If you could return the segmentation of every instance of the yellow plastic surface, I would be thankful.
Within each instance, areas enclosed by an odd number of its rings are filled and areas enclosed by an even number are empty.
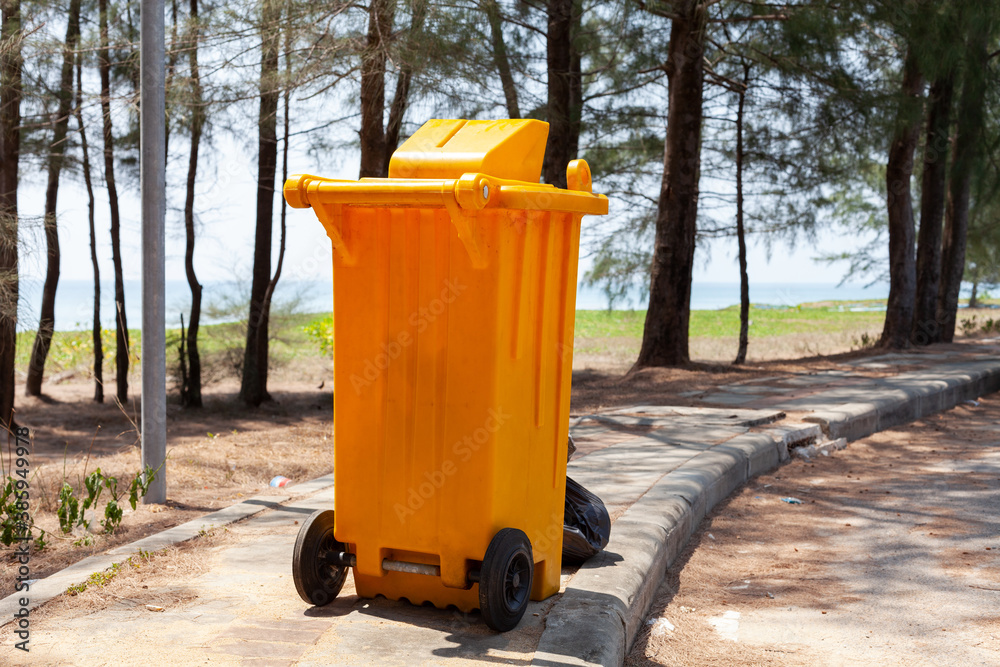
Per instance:
[[[391,159],[388,172],[389,178],[457,178],[466,173],[482,172],[498,178],[537,183],[540,177],[549,124],[536,120],[429,120],[396,150]]]
[[[335,535],[358,556],[354,576],[358,593],[470,610],[479,606],[477,585],[468,583],[469,569],[478,568],[492,537],[503,527],[521,528],[531,540],[536,567],[532,599],[541,600],[559,591],[567,440],[580,225],[583,213],[607,213],[607,198],[591,194],[590,171],[580,159],[567,168],[571,190],[511,181],[488,172],[427,179],[365,179],[356,182],[334,181],[306,175],[291,177],[284,186],[285,198],[294,207],[312,206],[334,244]],[[534,135],[538,121],[504,121],[508,129],[461,146],[481,155],[479,169],[495,164],[495,154],[484,138],[498,136],[497,150],[508,160],[524,136],[522,164],[540,163],[545,144]],[[441,577],[382,571],[385,558],[440,565]],[[435,131],[446,121],[431,121]]]

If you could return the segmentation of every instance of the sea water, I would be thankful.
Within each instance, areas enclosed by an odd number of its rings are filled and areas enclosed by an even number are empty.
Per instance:
[[[880,309],[879,305],[864,305],[866,301],[884,300],[888,294],[888,285],[879,283],[872,285],[817,283],[761,283],[749,285],[751,302],[757,306],[772,307],[793,307],[799,304],[827,301],[857,302],[851,309],[868,308]],[[75,330],[90,329],[92,321],[94,289],[92,281],[78,280],[61,280],[58,287],[56,303],[56,330]],[[330,312],[332,302],[332,288],[329,283],[317,281],[279,281],[274,298],[275,305],[292,302],[296,312],[317,313]],[[692,287],[691,307],[695,310],[713,310],[738,305],[740,301],[740,288],[738,283],[695,282]],[[31,330],[37,327],[42,281],[29,279],[21,282],[20,289],[18,329]],[[167,280],[166,285],[166,321],[169,328],[179,327],[182,313],[187,320],[191,294],[185,280]],[[227,301],[245,302],[249,291],[249,285],[227,282],[208,282],[203,287],[203,314],[207,306]],[[124,282],[127,320],[130,328],[139,328],[141,321],[141,283],[135,279]],[[578,291],[577,309],[608,309],[608,299],[600,288],[582,286]],[[104,328],[114,328],[115,316],[113,282],[101,282],[101,321]],[[615,309],[645,309],[647,296],[638,287],[613,305]],[[210,320],[203,315],[203,323],[210,324]]]

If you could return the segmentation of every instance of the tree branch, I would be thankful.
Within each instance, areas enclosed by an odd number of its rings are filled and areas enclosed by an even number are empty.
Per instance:
[[[742,82],[726,77],[715,72],[710,63],[705,59],[703,66],[706,77],[710,82],[725,88],[733,92],[739,92],[747,87]]]
[[[708,22],[713,23],[743,23],[755,21],[782,20],[786,20],[789,18],[787,14],[771,14],[769,15],[737,16],[726,18],[720,18],[708,19]]]
[[[672,20],[681,20],[681,16],[664,10],[652,8],[643,0],[638,0],[637,5],[643,10],[651,14]]]

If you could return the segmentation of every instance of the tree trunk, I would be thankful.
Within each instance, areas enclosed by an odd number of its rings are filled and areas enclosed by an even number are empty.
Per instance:
[[[651,269],[649,304],[645,320],[642,345],[634,369],[650,366],[678,366],[689,362],[689,339],[690,297],[695,245],[699,186],[703,88],[703,59],[706,13],[704,0],[686,0],[678,5],[680,16],[672,21],[667,65],[669,100],[663,176],[657,212],[655,241]]]
[[[0,106],[0,428],[8,431],[8,439],[15,426],[14,411],[17,304],[18,300],[18,205],[17,198],[22,90],[21,19],[19,0],[0,0]]]
[[[490,28],[491,36],[491,43],[494,59],[503,90],[509,118],[514,119],[521,119],[517,90],[512,74],[505,41],[502,30],[503,21],[501,12],[497,0],[485,0],[484,8]]]
[[[198,0],[190,0],[191,37],[187,46],[191,81],[191,97],[189,108],[191,116],[190,135],[190,149],[186,187],[184,215],[186,241],[185,252],[185,271],[192,298],[189,322],[186,338],[187,381],[182,384],[182,403],[188,407],[202,407],[202,384],[198,335],[202,294],[202,287],[198,281],[194,270],[195,231],[194,208],[200,142],[203,130],[204,118],[203,100],[198,59],[198,50],[200,35],[198,20]]]
[[[559,188],[567,188],[566,167],[573,157],[572,150],[572,46],[573,0],[549,0],[547,7],[548,18],[547,37],[547,120],[549,124],[549,132],[543,164],[544,181]]]
[[[57,221],[57,197],[61,173],[64,161],[66,139],[74,92],[73,83],[73,69],[76,49],[80,32],[80,0],[71,0],[70,4],[58,95],[59,103],[48,160],[48,173],[44,215],[44,225],[47,253],[47,265],[40,310],[39,326],[33,345],[26,381],[26,396],[41,396],[44,369],[54,330],[54,307],[60,271],[60,251]]]
[[[100,48],[98,57],[101,88],[101,105],[103,120],[105,179],[108,191],[111,223],[111,237],[115,290],[116,342],[116,398],[121,403],[126,403],[128,396],[129,338],[126,313],[120,240],[120,218],[118,198],[114,172],[114,139],[110,107],[110,71],[111,57],[108,35],[108,13],[107,0],[99,0],[99,18]]]
[[[164,88],[167,95],[173,88],[173,81],[179,56],[177,27],[178,23],[178,8],[176,0],[171,0],[170,6],[171,12],[171,30],[169,42],[166,46],[167,60],[165,70],[165,79]],[[171,130],[170,122],[171,116],[169,106],[169,98],[167,98],[167,105],[164,132],[164,154],[165,166],[169,161],[169,145]],[[190,48],[198,48],[196,44]]]
[[[180,313],[179,360],[178,368],[180,376],[182,402],[184,401],[188,391],[189,383],[189,379],[187,367],[186,332],[183,313]]]
[[[133,2],[141,8],[141,0],[125,0],[126,33],[128,37],[127,50],[127,65],[124,70],[131,83],[134,97],[137,103],[141,104],[141,98],[139,94],[141,83],[141,73],[139,61],[139,53],[140,35],[133,18],[132,10]],[[139,110],[137,106],[135,116],[139,116]],[[136,11],[137,17],[140,11]]]
[[[577,158],[579,153],[579,142],[582,126],[583,97],[581,63],[581,55],[576,47],[576,36],[579,32],[581,16],[579,4],[574,4],[573,34],[570,53],[570,99],[569,112],[570,116],[569,125],[568,155],[566,157],[566,165],[572,160]],[[562,170],[565,176],[565,166]]]
[[[915,232],[911,193],[911,182],[914,154],[919,139],[920,115],[916,111],[917,100],[922,96],[923,84],[915,56],[910,52],[905,60],[902,87],[902,98],[897,116],[896,133],[889,150],[886,171],[889,247],[890,288],[884,325],[880,343],[884,347],[898,349],[908,347],[913,326],[916,293]]]
[[[977,157],[983,123],[986,76],[987,31],[981,23],[974,26],[969,41],[969,49],[957,118],[958,127],[954,145],[950,176],[942,257],[942,273],[938,296],[937,315],[943,342],[951,342],[954,337],[960,288],[965,266],[966,237],[968,225],[971,179]]]
[[[393,18],[393,0],[370,0],[367,45],[362,55],[360,100],[361,112],[360,146],[361,150],[360,177],[381,177],[386,174],[388,166],[386,159],[386,137],[383,126],[385,99],[386,52],[391,34]]]
[[[971,309],[980,307],[979,306],[977,295],[978,282],[973,280],[971,291],[968,307]]]
[[[932,83],[931,90],[923,160],[920,221],[916,265],[917,282],[913,331],[911,339],[914,344],[926,345],[940,340],[940,328],[937,318],[937,301],[941,272],[942,221],[945,208],[946,179],[950,116],[954,83],[954,72],[950,71]]]
[[[426,0],[413,0],[411,23],[407,36],[405,52],[400,58],[400,67],[385,133],[385,154],[383,166],[383,172],[379,175],[387,178],[389,163],[392,155],[398,147],[402,123],[408,103],[413,71],[413,63],[418,61],[420,57],[419,50],[421,46],[419,36],[422,30],[426,14],[427,4]]]
[[[75,113],[80,135],[83,175],[88,197],[88,213],[90,249],[94,280],[93,323],[92,333],[94,352],[94,361],[93,370],[95,382],[94,401],[102,404],[104,399],[103,380],[103,350],[100,305],[101,301],[100,288],[100,272],[96,248],[95,209],[95,199],[91,175],[91,166],[89,158],[89,148],[82,113],[82,73],[83,53],[77,54]]]
[[[743,137],[745,99],[750,77],[750,64],[744,61],[743,66],[744,71],[743,86],[739,91],[736,125],[737,136],[736,153],[736,200],[737,208],[736,213],[740,276],[741,295],[740,310],[740,327],[738,352],[733,364],[738,365],[745,363],[748,345],[749,310],[750,305],[749,292],[749,282],[747,270],[747,251],[745,238],[742,177],[744,156]]]
[[[281,274],[286,247],[286,225],[287,203],[282,196],[281,202],[280,219],[279,252],[275,272],[268,285],[265,297],[265,308],[269,311],[274,291]],[[283,121],[282,176],[282,184],[288,179],[288,158],[290,131],[290,89],[287,84],[282,95],[284,108]],[[289,25],[285,33],[285,50],[284,54],[286,69],[286,81],[291,81],[291,26]]]
[[[269,314],[265,298],[271,278],[271,259],[273,216],[273,202],[277,153],[276,120],[279,97],[278,64],[280,31],[273,30],[281,15],[281,5],[275,0],[265,0],[262,9],[261,36],[262,34],[260,94],[258,129],[259,144],[256,231],[252,280],[247,329],[247,337],[242,374],[240,397],[243,402],[253,407],[270,398],[267,389],[268,351],[268,326]]]

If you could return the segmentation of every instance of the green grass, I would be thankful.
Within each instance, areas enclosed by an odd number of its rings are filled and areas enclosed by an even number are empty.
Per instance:
[[[272,316],[270,321],[271,351],[278,361],[286,361],[303,354],[312,356],[320,352],[307,330],[309,325],[324,316],[312,314],[293,314],[289,315]],[[74,369],[89,369],[93,363],[93,333],[89,331],[58,331],[54,333],[46,365],[46,375]],[[203,359],[228,355],[239,358],[245,343],[245,325],[234,322],[200,326],[199,335],[199,351]],[[18,332],[16,363],[17,370],[23,371],[27,369],[36,332]],[[101,333],[105,377],[114,372],[114,358],[116,346],[115,330],[103,329]],[[168,368],[176,360],[180,334],[179,327],[166,330]],[[129,347],[132,364],[138,364],[141,357],[141,330],[129,328]]]
[[[93,335],[91,331],[58,331],[54,333],[46,363],[46,373],[51,374],[93,364]],[[17,370],[26,371],[30,360],[34,340],[36,335],[36,331],[18,332],[15,363]],[[103,329],[101,333],[102,345],[107,362],[108,353],[114,355],[115,343],[115,330]],[[130,330],[131,340],[139,340],[139,330]],[[133,356],[137,355],[139,351],[133,350]]]
[[[751,306],[749,317],[754,337],[768,337],[869,325],[880,325],[884,318],[884,313],[876,311],[852,312],[841,306],[813,306],[806,305],[784,309],[762,308]],[[583,338],[603,338],[612,337],[641,338],[646,311],[605,311],[583,310],[576,313],[576,336]],[[690,333],[691,338],[721,338],[739,335],[739,308],[735,306],[720,310],[697,310],[691,312]]]
[[[885,314],[879,311],[852,312],[849,308],[883,306],[883,301],[866,302],[826,302],[786,308],[762,308],[750,306],[751,336],[756,339],[789,335],[869,328],[879,329]],[[332,341],[332,317],[328,314],[292,314],[271,316],[271,352],[278,363],[302,356],[329,355]],[[579,310],[576,314],[576,337],[584,339],[641,339],[646,311]],[[54,334],[46,370],[50,374],[72,369],[87,368],[92,364],[93,345],[91,331],[67,331]],[[203,358],[230,359],[219,363],[236,363],[241,359],[245,336],[243,325],[238,322],[202,326],[199,335],[199,349]],[[735,306],[724,309],[691,311],[690,338],[717,338],[736,337],[739,332],[739,308]],[[21,371],[27,368],[35,332],[18,333],[17,366]],[[114,370],[115,331],[102,330],[106,374]],[[168,365],[175,362],[180,329],[167,330]],[[141,356],[141,338],[139,330],[130,330],[131,354],[136,364]],[[996,303],[993,298],[983,303]]]

